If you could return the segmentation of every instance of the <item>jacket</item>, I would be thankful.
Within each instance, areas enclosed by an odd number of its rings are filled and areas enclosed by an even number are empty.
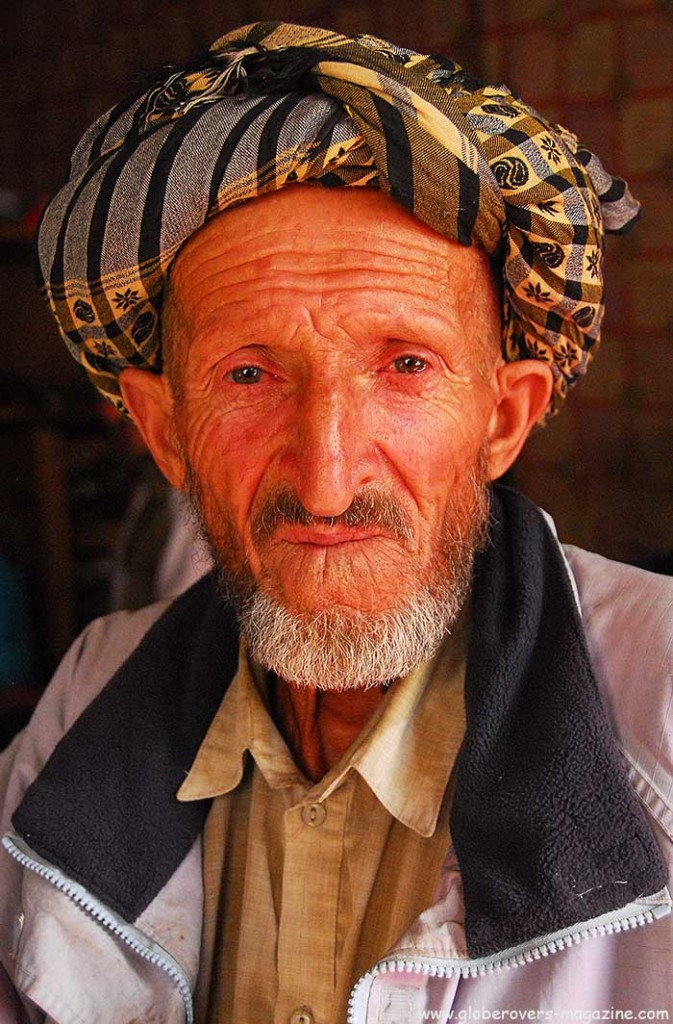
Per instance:
[[[496,498],[492,542],[478,567],[473,598],[473,630],[466,677],[467,732],[458,762],[449,851],[437,901],[354,987],[348,1016],[351,1024],[418,1024],[425,1020],[513,1020],[667,1019],[673,1008],[673,920],[667,883],[673,864],[672,581],[572,548],[562,549],[539,513],[512,492]],[[202,897],[200,833],[209,803],[177,804],[173,797],[235,669],[237,642],[230,616],[214,598],[213,580],[206,578],[175,602],[98,620],[74,643],[27,728],[1,757],[3,846],[0,856],[0,1021],[4,1024],[176,1024],[193,1019],[192,998],[198,971]]]

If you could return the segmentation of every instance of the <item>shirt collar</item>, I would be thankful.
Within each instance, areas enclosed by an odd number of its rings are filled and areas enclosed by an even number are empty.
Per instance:
[[[263,671],[250,663],[246,644],[242,638],[237,671],[217,711],[177,797],[181,801],[207,799],[233,791],[242,779],[245,751],[249,751],[270,788],[299,786],[311,801],[325,800],[344,780],[351,770],[356,770],[393,817],[426,838],[433,834],[453,764],[465,730],[463,689],[467,642],[467,615],[463,617],[434,658],[418,666],[392,686],[358,738],[341,759],[316,785],[307,781],[295,763],[286,744],[271,717],[265,702],[266,680]]]
[[[283,738],[273,722],[265,703],[266,679],[263,671],[250,664],[246,641],[241,638],[237,671],[221,702],[189,771],[177,794],[178,801],[186,801],[211,798],[231,791],[240,783],[243,773],[245,752],[249,750],[272,789],[307,782],[296,765]]]
[[[448,781],[465,731],[464,682],[468,634],[467,617],[463,617],[450,636],[446,637],[435,657],[418,666],[402,679],[396,681],[366,727],[345,756],[346,766],[335,766],[342,778],[349,766],[356,769],[390,813],[402,823],[426,838],[434,833]],[[330,784],[328,775],[323,781],[328,783],[325,796],[339,783],[337,778]]]

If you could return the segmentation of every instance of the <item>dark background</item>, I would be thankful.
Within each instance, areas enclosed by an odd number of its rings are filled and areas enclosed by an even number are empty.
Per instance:
[[[0,103],[2,219],[0,227],[0,463],[4,485],[0,499],[0,552],[27,580],[34,654],[29,684],[42,685],[70,640],[88,619],[104,610],[116,536],[135,474],[126,436],[105,414],[57,337],[31,278],[30,238],[38,208],[65,178],[70,151],[91,121],[162,65],[191,57],[229,29],[259,19],[284,19],[354,32],[371,32],[406,45],[448,54],[491,81],[503,80],[541,110],[569,127],[598,152],[609,170],[627,177],[644,206],[640,225],[630,237],[610,241],[608,249],[608,307],[603,346],[586,380],[575,390],[560,417],[533,438],[514,470],[515,482],[555,516],[562,538],[625,561],[656,564],[673,549],[672,493],[673,489],[673,274],[673,4],[654,0],[490,0],[481,4],[468,0],[364,0],[352,3],[188,0],[67,0],[21,0],[3,5],[0,23],[5,58]]]

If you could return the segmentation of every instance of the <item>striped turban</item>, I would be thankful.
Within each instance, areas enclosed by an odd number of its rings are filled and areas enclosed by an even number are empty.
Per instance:
[[[327,30],[264,21],[232,32],[215,42],[205,58],[188,67],[168,69],[163,79],[132,101],[112,108],[86,132],[73,154],[70,179],[48,206],[39,229],[38,246],[44,291],[67,346],[85,368],[95,386],[123,410],[117,377],[129,365],[161,373],[160,307],[170,265],[181,246],[210,217],[234,205],[295,182],[315,180],[326,186],[375,186],[442,235],[464,245],[477,244],[498,261],[503,277],[503,356],[508,360],[535,357],[550,363],[554,373],[553,412],[585,368],[599,339],[603,307],[603,232],[624,230],[634,221],[639,209],[622,180],[612,178],[568,130],[550,123],[502,86],[482,85],[449,59],[411,52],[370,36],[349,37]]]

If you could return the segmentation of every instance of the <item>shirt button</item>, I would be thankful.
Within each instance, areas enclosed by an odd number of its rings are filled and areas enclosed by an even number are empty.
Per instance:
[[[314,1016],[310,1008],[306,1007],[302,1007],[295,1009],[289,1018],[288,1024],[314,1024]]]
[[[304,823],[311,827],[318,827],[323,823],[326,817],[326,807],[321,803],[317,802],[302,806],[301,816]],[[304,1022],[298,1022],[298,1024],[304,1024]]]

